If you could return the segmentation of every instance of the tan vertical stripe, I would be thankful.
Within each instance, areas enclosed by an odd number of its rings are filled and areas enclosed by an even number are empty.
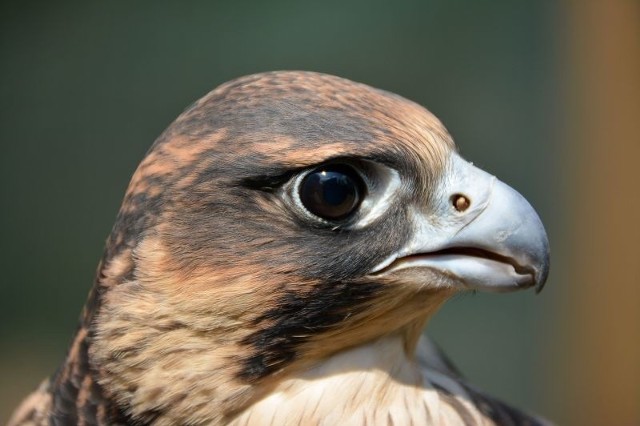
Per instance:
[[[569,424],[592,425],[640,425],[640,0],[567,0],[567,27],[563,29],[568,37],[566,78],[570,124],[568,156],[565,160],[568,172],[572,173],[571,192],[568,202],[571,232],[571,266],[565,307],[569,319],[562,345],[566,345],[562,368],[566,370],[569,387],[565,413]]]

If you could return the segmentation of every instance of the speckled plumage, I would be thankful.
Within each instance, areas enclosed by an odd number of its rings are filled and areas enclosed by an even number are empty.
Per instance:
[[[407,204],[427,203],[455,147],[443,125],[425,109],[398,96],[332,76],[305,72],[272,72],[241,78],[220,86],[186,110],[155,142],[131,180],[66,360],[55,375],[19,407],[10,424],[330,424],[538,424],[536,420],[474,390],[460,378],[419,334],[430,316],[457,290],[448,285],[405,286],[408,272],[374,277],[367,273],[397,248],[412,231]],[[359,229],[327,228],[298,216],[278,190],[298,172],[328,160],[354,159],[383,164],[400,172],[404,183],[392,204],[373,222]]]

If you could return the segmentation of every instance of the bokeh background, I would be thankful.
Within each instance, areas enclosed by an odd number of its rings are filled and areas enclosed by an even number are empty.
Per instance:
[[[434,0],[385,2],[363,1],[39,2],[3,1],[0,5],[0,385],[0,422],[5,422],[18,401],[56,367],[63,358],[129,178],[150,144],[186,106],[226,80],[249,73],[279,69],[302,69],[331,73],[392,91],[423,104],[440,117],[456,139],[463,155],[519,190],[535,206],[546,225],[552,245],[552,268],[548,285],[539,296],[533,293],[464,295],[448,303],[428,329],[471,381],[504,400],[565,425],[640,425],[640,199],[638,164],[640,149],[640,2],[623,0],[593,1]]]

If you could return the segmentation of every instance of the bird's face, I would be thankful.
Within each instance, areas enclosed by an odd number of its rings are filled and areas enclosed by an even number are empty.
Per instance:
[[[443,125],[425,109],[398,96],[335,77],[310,73],[284,72],[250,76],[221,86],[188,109],[156,142],[134,176],[108,244],[101,285],[108,287],[97,319],[95,356],[106,369],[122,376],[118,364],[104,361],[115,355],[154,371],[135,378],[138,386],[164,370],[179,371],[183,353],[199,352],[202,361],[184,369],[184,376],[226,367],[228,381],[253,385],[297,366],[304,366],[341,349],[409,327],[414,336],[427,317],[455,292],[467,289],[512,290],[543,285],[548,267],[548,246],[543,227],[533,209],[517,192],[461,158]],[[104,380],[112,389],[131,388],[113,378]]]

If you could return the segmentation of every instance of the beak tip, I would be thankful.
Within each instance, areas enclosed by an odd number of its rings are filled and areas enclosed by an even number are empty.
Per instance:
[[[543,289],[547,281],[549,273],[550,261],[548,249],[547,249],[545,258],[543,262],[541,262],[541,267],[536,275],[535,280],[536,281],[535,290],[536,294],[539,294]]]

